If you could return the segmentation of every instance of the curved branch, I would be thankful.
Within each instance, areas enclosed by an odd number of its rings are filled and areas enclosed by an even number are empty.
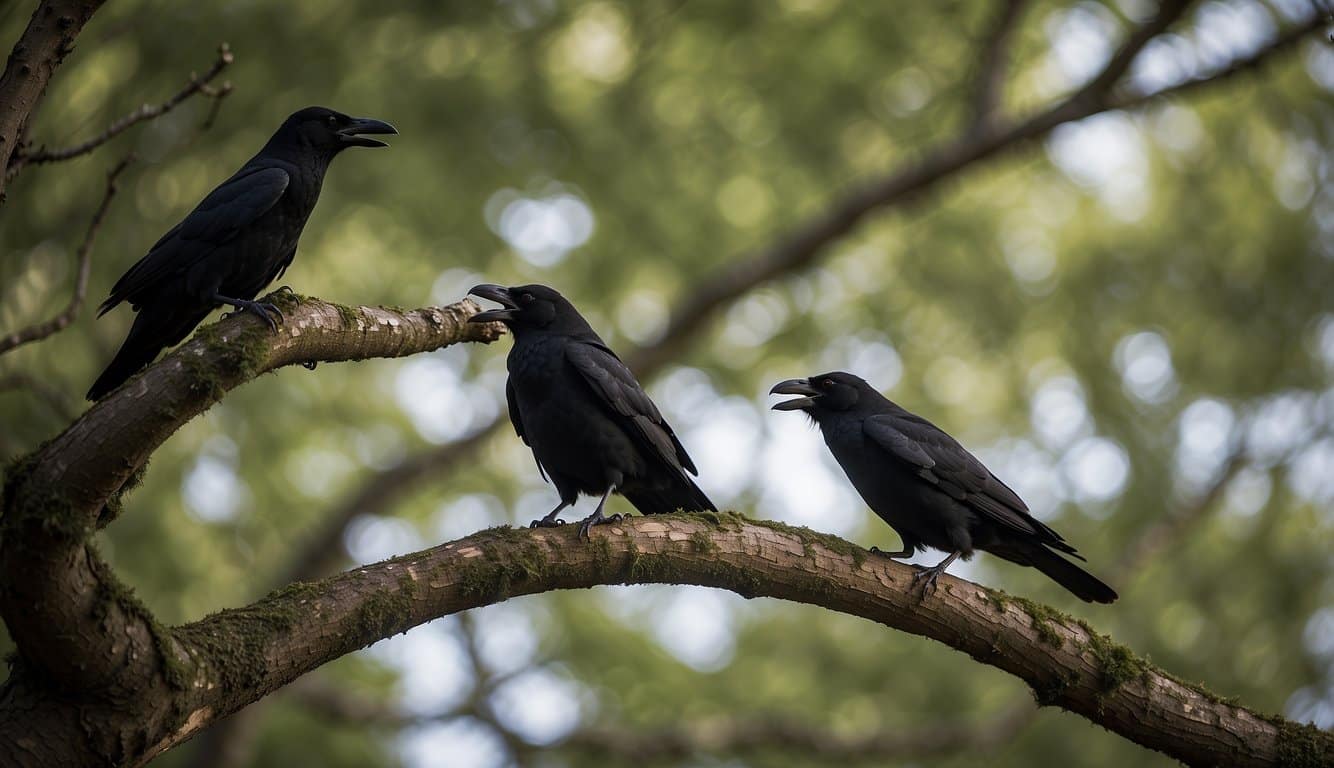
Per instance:
[[[191,74],[187,83],[182,89],[165,101],[156,105],[145,104],[115,121],[99,134],[81,143],[68,147],[50,150],[43,147],[31,152],[21,151],[14,156],[7,172],[10,179],[25,166],[65,161],[89,153],[137,124],[163,116],[193,95],[202,93],[215,101],[215,106],[233,90],[229,82],[215,88],[209,84],[235,59],[227,43],[222,43],[217,50],[218,58],[202,76]]]
[[[24,32],[10,53],[4,72],[0,76],[0,169],[6,169],[6,173],[0,175],[0,202],[3,202],[11,161],[19,149],[29,118],[36,109],[54,72],[73,49],[74,40],[88,21],[105,0],[44,0],[37,8]]]
[[[68,686],[82,688],[114,686],[142,671],[143,648],[157,642],[150,618],[137,604],[121,610],[113,598],[123,590],[94,553],[83,545],[92,531],[115,517],[119,494],[151,454],[170,435],[233,388],[265,372],[289,365],[403,356],[468,341],[490,342],[504,332],[500,324],[467,324],[466,319],[481,309],[469,299],[447,306],[404,311],[375,307],[346,307],[278,292],[267,298],[283,307],[287,320],[274,332],[253,316],[233,317],[200,329],[193,338],[92,407],[61,434],[16,465],[6,474],[0,535],[0,611],[24,660]],[[110,648],[107,654],[86,658],[87,647]]]
[[[913,589],[913,567],[876,557],[842,539],[778,524],[725,515],[640,517],[594,529],[592,542],[581,542],[569,526],[556,529],[493,529],[441,546],[353,570],[317,583],[296,584],[248,607],[226,611],[173,631],[182,655],[198,663],[193,709],[183,726],[162,738],[161,749],[180,742],[210,723],[335,658],[438,617],[530,594],[611,584],[690,584],[727,589],[747,597],[774,597],[828,608],[938,641],[1026,681],[1041,704],[1062,707],[1142,745],[1195,765],[1272,766],[1295,750],[1334,756],[1334,735],[1263,716],[1168,675],[1083,623],[1052,609],[946,575],[938,592],[924,599]]]
[[[95,212],[84,238],[76,253],[78,267],[73,294],[65,309],[50,320],[26,327],[0,338],[0,356],[24,344],[43,339],[68,327],[76,318],[84,303],[91,265],[92,246],[108,211],[112,200],[118,191],[117,178],[133,160],[133,155],[128,155],[108,172],[105,191],[100,204]]]
[[[670,323],[656,343],[629,351],[624,360],[643,379],[648,379],[678,356],[682,348],[700,336],[717,313],[751,290],[811,266],[835,242],[849,233],[863,218],[878,209],[894,209],[982,160],[1016,149],[1042,137],[1060,125],[1112,109],[1134,108],[1165,97],[1184,95],[1244,71],[1254,69],[1308,37],[1323,25],[1321,17],[1312,17],[1277,36],[1268,46],[1215,72],[1152,93],[1113,95],[1092,83],[1070,98],[1021,124],[961,139],[926,155],[922,161],[836,201],[825,214],[778,241],[767,250],[722,267],[699,282],[672,311]],[[461,457],[470,456],[505,424],[501,416],[464,438],[426,450],[372,476],[332,509],[320,531],[305,543],[285,575],[305,580],[327,574],[338,561],[343,532],[356,515],[389,508],[427,478],[439,478]],[[1140,50],[1152,36],[1141,33],[1127,40],[1106,71],[1123,73],[1130,52]],[[1177,15],[1160,14],[1149,24],[1162,29]]]

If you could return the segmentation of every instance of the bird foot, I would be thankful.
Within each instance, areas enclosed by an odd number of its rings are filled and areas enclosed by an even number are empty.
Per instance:
[[[529,526],[532,529],[548,527],[556,527],[567,524],[564,519],[549,516],[532,521]]]
[[[887,552],[875,546],[869,547],[869,552],[876,555],[890,559],[902,558],[909,557],[913,554],[912,551],[906,549],[893,552]]]
[[[578,538],[590,539],[590,530],[592,526],[617,522],[623,519],[623,515],[618,513],[610,516],[603,516],[599,510],[581,522],[579,527],[578,534]]]
[[[275,289],[274,293],[282,293],[295,294],[294,290],[288,285],[283,285]]]
[[[238,299],[231,299],[226,302],[235,307],[236,312],[227,314],[226,316],[247,312],[258,315],[272,330],[277,331],[278,324],[285,321],[285,314],[275,305],[268,302],[260,302]],[[277,319],[275,322],[274,315]]]
[[[946,569],[938,567],[925,567],[913,574],[912,580],[914,587],[921,585],[923,599],[936,591],[938,577]]]

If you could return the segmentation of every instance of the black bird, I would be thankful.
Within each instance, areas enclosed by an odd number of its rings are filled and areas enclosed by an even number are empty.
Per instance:
[[[178,344],[214,309],[224,304],[257,314],[274,329],[283,316],[275,305],[252,301],[259,292],[283,273],[293,258],[302,230],[319,197],[324,176],[332,159],[348,146],[379,147],[388,145],[365,135],[397,133],[390,124],[377,120],[351,117],[323,107],[310,107],[290,115],[259,153],[210,193],[189,215],[169,231],[119,279],[98,311],[100,316],[126,300],[138,314],[119,352],[86,394],[89,400],[98,400],[153,360],[163,348]]]
[[[579,534],[586,537],[591,526],[621,518],[602,515],[609,494],[620,493],[644,514],[663,514],[679,511],[717,511],[714,505],[686,474],[697,474],[696,467],[669,425],[626,366],[559,292],[542,284],[507,288],[485,284],[472,288],[469,293],[500,303],[504,308],[475,314],[469,322],[502,321],[515,336],[507,362],[509,374],[506,389],[509,414],[517,435],[531,448],[541,473],[557,487],[561,503],[532,527],[563,524],[557,513],[576,502],[579,493],[602,496],[594,512],[580,526]]]
[[[805,379],[786,380],[772,387],[771,393],[803,396],[772,406],[776,410],[803,410],[819,427],[830,450],[866,503],[899,534],[904,546],[899,552],[879,553],[892,558],[912,556],[915,551],[929,547],[950,553],[939,565],[919,571],[914,578],[925,582],[923,590],[933,590],[938,576],[960,556],[969,559],[977,548],[1012,562],[1035,567],[1086,602],[1110,603],[1118,599],[1114,590],[1058,553],[1084,559],[1056,532],[1030,515],[1024,502],[960,444],[929,421],[896,405],[856,375],[835,371]]]

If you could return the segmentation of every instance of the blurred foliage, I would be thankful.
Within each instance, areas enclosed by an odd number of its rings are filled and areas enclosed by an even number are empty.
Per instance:
[[[703,468],[701,483],[721,504],[839,532],[866,545],[898,542],[848,491],[813,433],[793,430],[794,415],[768,413],[763,391],[778,378],[851,368],[970,444],[1106,575],[1146,531],[1206,489],[1236,434],[1248,440],[1248,465],[1181,540],[1115,580],[1123,598],[1112,607],[1087,607],[1035,574],[980,556],[962,574],[1073,611],[1173,672],[1259,709],[1334,724],[1334,387],[1334,202],[1330,160],[1334,51],[1317,37],[1265,70],[1141,112],[1098,116],[960,177],[833,245],[817,267],[744,296],[650,388]],[[389,150],[347,152],[334,166],[286,284],[333,301],[411,306],[456,300],[474,282],[548,282],[568,294],[616,348],[653,339],[673,302],[721,264],[769,244],[858,181],[881,177],[963,130],[973,69],[992,3],[722,2],[520,0],[468,3],[114,1],[97,14],[55,82],[29,135],[51,147],[79,141],[139,104],[166,98],[226,40],[237,55],[226,75],[236,86],[211,131],[198,131],[209,104],[199,99],[77,161],[25,170],[0,211],[0,329],[48,317],[67,301],[76,246],[110,167],[127,150],[138,153],[95,248],[90,306],[149,245],[257,148],[287,113],[312,103],[390,120],[401,130]],[[582,722],[635,728],[721,714],[802,718],[844,733],[985,720],[1029,696],[1022,683],[945,648],[817,609],[664,586],[543,595],[476,612],[483,673],[506,676],[484,700],[492,712],[395,729],[324,719],[280,693],[264,713],[252,748],[254,765],[493,765],[511,760],[513,744],[551,742]],[[247,385],[170,439],[103,542],[104,552],[162,619],[179,623],[262,594],[331,505],[379,467],[485,424],[501,412],[505,343],[414,358],[287,370]],[[555,503],[519,442],[508,433],[388,514],[359,520],[345,541],[351,558],[376,559],[499,523],[525,523]],[[317,672],[351,694],[434,714],[464,703],[479,673],[463,662],[460,622],[448,618]],[[1140,3],[1031,4],[1016,34],[1006,104],[1013,113],[1040,106],[1077,82],[1080,57],[1096,66]],[[75,403],[129,327],[124,309],[96,321],[89,305],[72,329],[0,359],[0,371],[32,374]],[[988,764],[1096,766],[1170,764],[1070,714],[1045,710]],[[1190,60],[1263,39],[1294,4],[1204,3],[1173,50]],[[32,391],[0,391],[0,451],[15,456],[57,432],[65,420]],[[0,9],[2,39],[14,40],[27,20],[27,2]],[[791,752],[717,764],[815,765]],[[540,764],[600,765],[594,757],[549,751]],[[971,765],[966,753],[919,761],[930,765]],[[186,765],[192,744],[158,761]]]

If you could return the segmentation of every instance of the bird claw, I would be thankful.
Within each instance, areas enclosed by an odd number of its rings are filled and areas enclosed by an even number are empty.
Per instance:
[[[560,518],[551,518],[547,517],[532,521],[529,526],[532,529],[548,527],[555,527],[565,525],[566,521]]]
[[[289,294],[295,294],[294,290],[288,285],[283,285],[275,289],[274,293],[281,293],[285,292]]]
[[[581,522],[578,531],[578,538],[591,539],[590,532],[591,527],[597,525],[601,525],[620,521],[625,517],[620,513],[609,516],[602,516],[600,511],[595,513]]]
[[[935,592],[937,585],[937,581],[943,569],[933,567],[926,567],[914,573],[912,579],[914,587],[921,585],[923,598]]]
[[[224,318],[248,312],[257,315],[269,326],[270,330],[276,331],[279,323],[285,322],[285,316],[279,307],[271,303],[236,299],[237,300],[227,299],[228,303],[235,307],[235,311],[223,315]],[[272,317],[276,315],[277,321]]]

